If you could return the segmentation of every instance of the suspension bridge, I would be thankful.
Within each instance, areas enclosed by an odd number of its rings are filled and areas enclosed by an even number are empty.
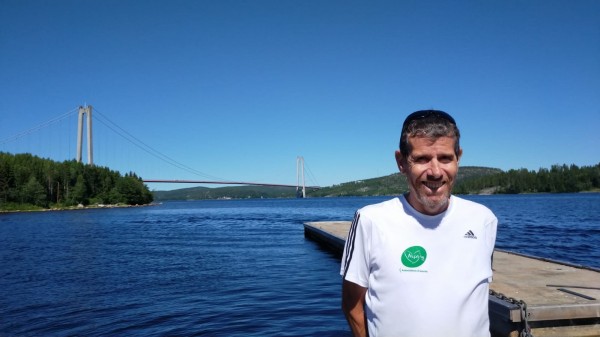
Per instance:
[[[101,165],[120,172],[136,172],[137,176],[145,177],[150,176],[154,178],[141,178],[147,184],[189,184],[212,185],[236,185],[278,187],[295,187],[298,196],[305,197],[306,191],[319,189],[318,183],[306,186],[306,173],[316,183],[314,176],[305,164],[303,156],[296,157],[296,184],[262,182],[255,182],[225,179],[204,173],[165,154],[134,135],[110,119],[107,115],[89,105],[80,106],[23,131],[8,136],[0,135],[0,151],[8,153],[27,153],[56,161],[73,160],[83,162],[84,148],[87,155],[87,165]],[[171,177],[160,177],[166,166],[176,169],[184,175],[201,178],[178,179]],[[125,164],[123,158],[128,158]]]

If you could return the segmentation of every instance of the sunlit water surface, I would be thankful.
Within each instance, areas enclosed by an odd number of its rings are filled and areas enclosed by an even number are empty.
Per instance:
[[[390,198],[373,197],[369,198],[336,198],[170,202],[151,207],[10,214],[0,215],[0,336],[108,335],[178,336],[350,336],[340,308],[339,258],[304,238],[302,223],[308,221],[351,220],[356,208]],[[493,209],[500,221],[497,244],[499,248],[600,268],[600,194],[565,194],[559,195],[476,196],[468,197]]]

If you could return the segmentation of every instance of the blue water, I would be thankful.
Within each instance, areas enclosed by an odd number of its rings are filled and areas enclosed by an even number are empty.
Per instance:
[[[307,221],[350,220],[358,207],[390,198],[339,198],[173,202],[153,207],[10,214],[0,214],[0,336],[129,335],[150,336],[350,336],[340,308],[339,258],[304,238],[302,223]],[[489,206],[500,219],[497,247],[600,268],[600,194],[570,194],[563,195],[473,196],[469,198]]]

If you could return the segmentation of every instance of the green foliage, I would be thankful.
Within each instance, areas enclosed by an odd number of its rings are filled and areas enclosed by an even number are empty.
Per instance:
[[[150,202],[154,199],[152,195],[143,183],[141,178],[137,177],[134,173],[130,173],[125,175],[125,177],[117,182],[116,193],[113,197],[116,198],[120,198],[122,202],[128,204],[132,205],[139,204],[145,204]]]
[[[71,197],[70,202],[72,204],[87,204],[86,196],[88,195],[88,194],[83,176],[83,175],[79,174],[77,178],[76,182],[71,192],[70,197]]]
[[[464,194],[480,193],[484,191],[491,193],[502,193],[506,194],[525,193],[561,193],[587,191],[597,190],[600,189],[600,164],[593,166],[589,166],[579,167],[575,165],[553,165],[550,169],[540,168],[537,172],[525,169],[511,170],[490,175],[486,175],[466,180],[458,184],[454,189],[455,193]]]
[[[323,197],[356,196],[369,196],[392,195],[402,194],[408,190],[408,187],[406,177],[399,173],[395,173],[384,177],[374,178],[364,180],[360,180],[338,184],[323,188],[319,190],[310,192],[308,196]]]
[[[216,199],[225,199],[229,198],[234,199],[261,198],[292,198],[296,196],[296,187],[273,187],[251,186],[234,186],[230,187],[213,188],[199,187],[187,188],[168,191],[153,191],[155,200],[193,200]]]
[[[122,176],[119,172],[103,167],[84,165],[73,160],[60,163],[28,154],[20,154],[16,155],[0,152],[0,210],[31,209],[59,206],[65,206],[97,204],[146,204],[152,202],[152,195],[139,177],[132,173]]]
[[[28,182],[25,184],[20,192],[21,196],[21,202],[22,202],[42,207],[46,207],[48,203],[46,199],[46,192],[44,188],[37,180],[35,176],[31,176]]]

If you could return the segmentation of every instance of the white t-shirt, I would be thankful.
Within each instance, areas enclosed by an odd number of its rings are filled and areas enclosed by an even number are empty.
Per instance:
[[[347,239],[340,272],[344,279],[366,288],[366,311],[370,336],[461,337],[489,336],[488,291],[492,275],[491,260],[496,237],[497,219],[489,209],[481,205],[452,195],[448,209],[439,215],[429,216],[417,212],[403,196],[381,203],[367,206],[357,211]]]

